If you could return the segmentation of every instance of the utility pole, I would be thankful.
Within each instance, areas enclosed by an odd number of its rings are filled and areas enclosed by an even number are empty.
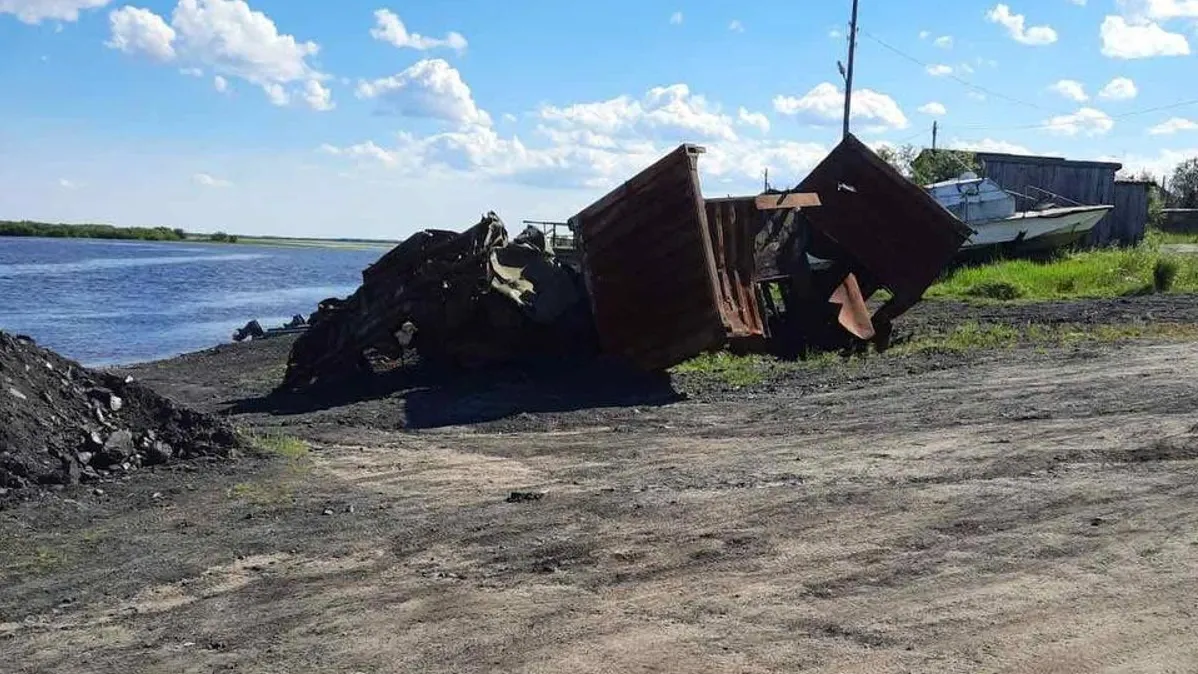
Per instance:
[[[937,148],[938,122],[934,120],[932,131],[932,149],[934,152]]]
[[[849,33],[849,47],[847,71],[845,75],[845,96],[844,113],[843,136],[847,138],[850,132],[850,122],[855,53],[857,33],[858,9],[858,0],[853,0],[852,11]]]

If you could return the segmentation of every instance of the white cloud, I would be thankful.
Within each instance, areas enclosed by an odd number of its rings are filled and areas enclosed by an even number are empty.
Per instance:
[[[180,74],[187,76],[195,77],[199,78],[204,76],[204,70],[200,68],[190,67],[186,68],[182,68],[179,70]]]
[[[78,186],[76,183],[68,179],[64,178],[60,178],[58,182],[59,186],[65,189],[74,189]]]
[[[274,105],[282,107],[290,105],[291,97],[287,90],[282,85],[275,83],[268,83],[262,85],[264,92],[267,96],[269,101]]]
[[[1082,107],[1074,114],[1057,116],[1046,121],[1043,128],[1053,133],[1069,136],[1081,135],[1094,136],[1106,134],[1114,127],[1114,120],[1104,112],[1090,107]]]
[[[733,120],[727,115],[723,114],[702,95],[693,95],[686,84],[652,88],[640,99],[623,96],[599,102],[577,104],[565,107],[545,106],[539,112],[541,119],[559,126],[587,128],[605,134],[635,132],[646,137],[668,136],[672,138],[684,135],[699,139],[737,140]]]
[[[973,100],[981,102],[988,100],[985,94],[975,91],[969,91],[966,95]]]
[[[844,93],[833,84],[825,82],[815,87],[802,97],[776,96],[773,101],[775,110],[784,115],[798,116],[809,123],[819,125],[831,125],[843,119]],[[908,120],[898,105],[891,97],[869,89],[854,90],[852,113],[852,119],[859,119],[868,122],[867,130],[874,131],[890,129],[902,129],[908,127]]]
[[[762,113],[753,113],[749,111],[744,107],[740,107],[738,111],[738,121],[741,125],[755,127],[764,133],[770,131],[770,122],[766,115]]]
[[[1083,7],[1087,5],[1087,0],[1069,0],[1072,4]]]
[[[215,75],[213,83],[215,88],[218,92],[222,93],[226,93],[229,89],[229,85],[227,79],[219,75]]]
[[[1127,14],[1135,20],[1147,19],[1165,21],[1181,18],[1198,18],[1198,0],[1119,0],[1118,4],[1122,6]]]
[[[1193,121],[1185,118],[1175,117],[1164,122],[1149,129],[1148,133],[1154,135],[1170,135],[1182,131],[1189,131],[1198,130],[1198,122]]]
[[[739,20],[732,20],[728,27],[729,30],[734,32],[743,33],[745,29],[741,21]]]
[[[198,185],[206,187],[219,188],[231,187],[232,183],[228,180],[220,179],[206,173],[197,173],[193,175],[193,181]]]
[[[102,8],[112,0],[0,0],[0,14],[8,14],[15,15],[19,21],[29,24],[38,24],[45,19],[73,22],[78,20],[80,11]]]
[[[972,66],[967,63],[961,63],[958,67],[959,71],[965,74],[972,74],[976,71]]]
[[[327,111],[332,110],[335,106],[331,98],[331,90],[321,84],[320,80],[314,79],[310,79],[305,83],[302,95],[305,101],[313,110],[322,111]]]
[[[944,64],[935,64],[927,66],[926,70],[928,74],[937,77],[950,75],[954,72],[952,67]]]
[[[930,31],[924,30],[923,30],[919,32],[918,36],[920,40],[924,40],[928,38],[931,34]]]
[[[519,120],[516,115],[509,113],[505,113],[503,116],[504,121],[513,123]]]
[[[149,10],[126,6],[110,13],[109,17],[111,37],[105,44],[109,47],[130,54],[142,52],[154,59],[165,62],[173,60],[176,55],[172,44],[176,37],[176,31],[168,25],[164,19]]]
[[[309,95],[313,90],[310,81],[327,79],[307,61],[318,54],[320,45],[310,41],[302,42],[290,35],[280,33],[274,22],[262,12],[252,10],[244,0],[179,0],[172,14],[169,27],[164,19],[146,10],[127,7],[113,12],[111,17],[112,37],[107,45],[130,53],[141,52],[159,60],[178,60],[208,67],[221,75],[238,77],[262,88],[273,104],[286,106],[294,94],[325,109],[330,103]]]
[[[947,114],[947,110],[945,106],[938,102],[929,102],[918,108],[918,111],[925,114],[935,116],[942,116]]]
[[[945,49],[950,49],[953,47],[954,41],[953,37],[947,35],[941,36],[935,39],[933,43],[936,46]]]
[[[1166,149],[1153,156],[1130,154],[1109,159],[1121,162],[1124,166],[1122,173],[1136,175],[1145,172],[1160,179],[1169,177],[1178,164],[1198,155],[1198,146],[1189,148]]]
[[[949,143],[950,149],[975,151],[1024,155],[1031,155],[1036,154],[1024,146],[1007,141],[987,138],[976,140],[965,140],[955,139]]]
[[[378,40],[387,42],[399,48],[409,48],[422,51],[438,48],[448,48],[460,51],[465,50],[468,45],[467,40],[459,33],[451,31],[446,34],[444,38],[430,38],[413,32],[409,32],[399,16],[386,9],[375,10],[376,27],[370,30],[371,36]]]
[[[842,39],[845,35],[841,30],[837,29],[831,29],[828,33],[829,38],[834,39]]]
[[[373,159],[387,166],[396,166],[400,162],[398,153],[387,151],[371,141],[362,143],[343,148],[339,148],[326,143],[320,147],[321,151],[332,155]]]
[[[424,59],[400,73],[387,78],[359,82],[356,94],[361,99],[377,99],[383,110],[408,117],[437,119],[460,125],[474,124],[488,126],[492,123],[489,115],[477,106],[468,85],[463,81],[459,72],[443,59]]]
[[[1048,87],[1049,90],[1076,102],[1084,102],[1089,100],[1089,96],[1085,93],[1083,85],[1078,81],[1066,79],[1062,79]]]
[[[684,14],[680,11],[676,11],[670,16],[669,23],[672,25],[681,25],[684,20]]]
[[[987,12],[986,17],[989,21],[1003,26],[1011,38],[1023,44],[1035,46],[1040,46],[1055,43],[1058,38],[1056,31],[1048,25],[1026,27],[1026,17],[1021,14],[1014,14],[1007,4],[998,4]]]
[[[1099,97],[1112,100],[1126,100],[1134,98],[1138,95],[1138,90],[1133,80],[1123,77],[1116,77],[1109,82],[1099,93]]]
[[[1189,55],[1190,49],[1187,38],[1181,34],[1168,32],[1158,24],[1148,21],[1140,23],[1130,23],[1122,16],[1107,16],[1101,26],[1102,54],[1111,58],[1134,59],[1168,56]]]

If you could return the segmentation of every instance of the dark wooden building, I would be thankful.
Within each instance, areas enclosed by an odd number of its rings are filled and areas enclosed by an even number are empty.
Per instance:
[[[1124,183],[1116,181],[1116,174],[1123,166],[1117,162],[1078,161],[1052,157],[979,152],[976,156],[982,168],[980,174],[993,180],[1004,189],[1030,198],[1019,200],[1021,209],[1032,208],[1036,202],[1055,201],[1063,206],[1076,204],[1091,205],[1112,205],[1115,209],[1095,226],[1088,241],[1089,245],[1135,244],[1143,237],[1148,219],[1148,188],[1146,184],[1132,181]]]

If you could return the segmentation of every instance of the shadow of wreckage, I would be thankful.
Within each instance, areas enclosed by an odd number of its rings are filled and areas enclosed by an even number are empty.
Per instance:
[[[558,252],[535,227],[509,241],[501,220],[492,212],[463,234],[433,229],[411,236],[363,272],[363,284],[348,300],[326,300],[294,345],[280,391],[300,391],[363,373],[393,370],[414,351],[422,361],[464,368],[550,359],[589,358],[600,352],[646,371],[662,371],[703,352],[725,348],[795,355],[811,347],[826,348],[873,342],[885,348],[893,320],[915,304],[968,237],[970,230],[917,186],[905,179],[854,136],[848,136],[792,191],[722,199],[704,199],[696,166],[704,148],[682,145],[569,220],[576,246]],[[884,287],[893,297],[871,315],[865,302]]]

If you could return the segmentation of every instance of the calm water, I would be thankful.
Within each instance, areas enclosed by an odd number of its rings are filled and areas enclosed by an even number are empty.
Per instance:
[[[121,242],[0,237],[0,330],[31,335],[41,344],[88,365],[122,364],[167,357],[230,341],[233,331],[255,317],[267,328],[286,322],[296,313],[309,314],[321,298],[350,295],[360,282],[360,271],[380,256],[384,249],[363,250],[227,245]]]

